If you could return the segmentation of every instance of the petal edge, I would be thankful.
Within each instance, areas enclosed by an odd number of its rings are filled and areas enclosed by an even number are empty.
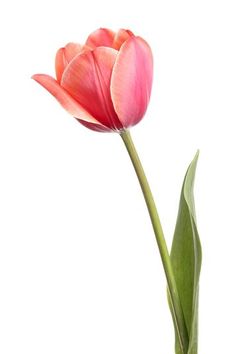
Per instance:
[[[113,48],[119,50],[122,44],[131,37],[135,35],[129,30],[121,29],[115,34],[115,36],[112,45]]]

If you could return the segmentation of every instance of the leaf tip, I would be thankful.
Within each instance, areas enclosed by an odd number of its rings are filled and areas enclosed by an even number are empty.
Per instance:
[[[199,157],[200,151],[198,148],[195,154],[194,158],[192,162],[197,162]]]

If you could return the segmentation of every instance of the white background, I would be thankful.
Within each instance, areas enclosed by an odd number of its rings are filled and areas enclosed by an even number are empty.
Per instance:
[[[203,264],[201,276],[199,354],[235,353],[235,302],[236,238],[235,225],[236,175],[235,140],[236,98],[236,19],[235,1],[192,0],[96,1],[32,1],[23,0],[2,2],[0,12],[1,37],[0,76],[1,99],[0,110],[0,348],[1,354],[79,354],[168,354],[173,353],[173,330],[166,298],[165,280],[149,219],[136,178],[126,152],[118,135],[95,133],[84,128],[65,112],[51,96],[29,77],[40,72],[54,75],[54,56],[57,49],[70,41],[84,42],[89,33],[99,27],[129,28],[146,39],[152,47],[155,60],[154,85],[149,109],[143,121],[131,131],[154,193],[169,247],[170,246],[177,213],[179,194],[185,170],[199,147],[201,152],[196,179],[195,191],[198,222],[203,249]]]

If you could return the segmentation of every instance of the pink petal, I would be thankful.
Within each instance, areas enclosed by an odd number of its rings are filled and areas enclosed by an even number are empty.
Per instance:
[[[112,132],[112,130],[111,129],[104,126],[100,124],[91,123],[89,122],[78,119],[77,119],[79,122],[87,128],[88,128],[94,131],[101,132]]]
[[[115,33],[109,29],[104,28],[100,28],[89,35],[88,39],[87,37],[86,45],[90,46],[92,48],[100,47],[101,46],[112,47],[112,44],[114,39]]]
[[[64,53],[64,48],[60,48],[57,52],[56,55],[55,64],[55,68],[57,80],[60,83],[62,75],[67,64]]]
[[[32,76],[32,78],[36,81],[52,94],[59,102],[63,107],[65,109],[73,116],[87,122],[94,123],[101,125],[98,121],[81,106],[76,100],[72,98],[66,90],[61,87],[55,79],[48,75],[42,74],[37,74]]]
[[[66,67],[73,58],[78,54],[83,51],[85,46],[83,46],[77,43],[71,43],[73,42],[69,43],[63,48],[61,48],[57,51],[55,63],[56,74],[58,82],[60,83],[62,75]]]
[[[94,117],[102,124],[113,130],[121,129],[122,127],[114,110],[110,94],[110,83],[112,71],[117,55],[117,51],[111,48],[103,47],[99,47],[91,51],[87,51],[75,57],[67,67],[63,74],[61,84],[72,97],[78,102]]]
[[[147,108],[151,91],[153,71],[153,62],[151,50],[148,44],[141,37],[131,37],[122,45],[117,57],[113,70],[111,81],[111,95],[114,107],[119,119],[125,128],[138,123],[142,118]]]
[[[65,47],[65,56],[66,60],[68,63],[78,54],[83,50],[83,46],[77,43],[69,42]]]
[[[132,36],[133,36],[133,34],[132,32],[128,30],[120,29],[116,34],[114,38],[114,40],[112,46],[115,49],[119,50],[122,44],[128,39]]]

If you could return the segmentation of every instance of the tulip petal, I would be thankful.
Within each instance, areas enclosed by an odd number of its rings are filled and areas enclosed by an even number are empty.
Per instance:
[[[112,132],[112,130],[111,129],[100,124],[91,123],[89,122],[78,119],[77,119],[81,124],[87,128],[91,129],[91,130],[99,132]]]
[[[78,54],[83,50],[83,46],[77,43],[69,42],[65,47],[65,57],[68,63]]]
[[[58,51],[57,50],[55,63],[56,75],[58,82],[60,83],[62,75],[66,67],[73,58],[84,50],[88,48],[87,46],[83,46],[77,43],[70,42],[64,48],[60,48]]]
[[[37,74],[32,76],[32,78],[36,81],[52,94],[58,101],[71,115],[84,121],[101,125],[94,117],[90,114],[78,103],[70,95],[66,90],[61,87],[55,79],[48,75],[42,74]]]
[[[64,52],[64,48],[60,48],[57,52],[56,55],[55,64],[55,68],[57,80],[60,83],[62,75],[66,66],[67,66],[67,62],[65,58]]]
[[[153,71],[153,62],[151,50],[148,44],[141,37],[131,37],[122,45],[117,57],[113,70],[111,81],[111,95],[114,107],[119,119],[125,128],[138,123],[142,118],[146,110],[149,100],[151,91]]]
[[[117,55],[117,51],[111,48],[103,47],[99,47],[91,51],[87,51],[75,57],[66,68],[62,77],[61,84],[72,97],[78,102],[94,117],[102,124],[114,130],[121,129],[122,127],[114,110],[110,94],[110,83],[112,71]]]
[[[132,36],[134,36],[134,34],[129,30],[120,29],[116,34],[113,41],[112,47],[115,49],[119,50],[122,44],[128,39]]]
[[[115,36],[115,34],[112,30],[104,28],[101,28],[95,31],[90,34],[86,41],[86,45],[87,45],[94,49],[94,48],[102,46],[111,47]]]

